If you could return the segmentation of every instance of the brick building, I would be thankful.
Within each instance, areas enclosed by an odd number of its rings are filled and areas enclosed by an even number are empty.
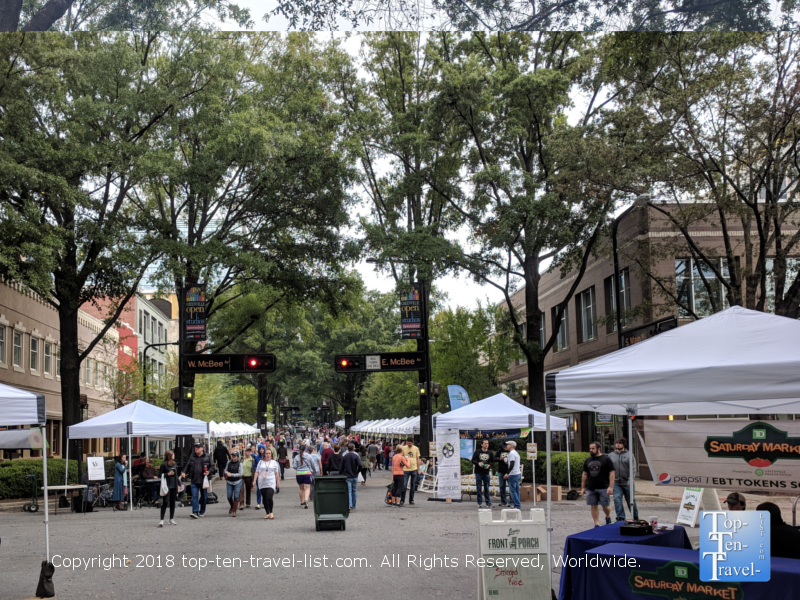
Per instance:
[[[659,329],[688,323],[693,320],[688,311],[677,304],[675,297],[700,318],[728,305],[723,288],[715,279],[714,273],[694,263],[688,248],[663,215],[650,207],[632,210],[620,219],[618,235],[619,260],[623,314],[629,310],[623,325],[623,345],[629,345],[650,337]],[[589,259],[585,273],[565,313],[556,343],[545,359],[544,373],[559,371],[618,349],[618,335],[613,317],[615,304],[614,269],[609,240],[603,240],[607,251]],[[585,412],[558,410],[553,413],[570,420],[569,442],[571,450],[586,451],[591,440],[602,440],[605,452],[612,451],[615,437],[627,436],[627,427],[623,417],[614,417]],[[575,271],[562,278],[559,271],[543,274],[540,284],[540,307],[543,313],[543,326],[539,339],[546,340],[553,330],[556,307],[576,278]],[[499,380],[511,396],[521,400],[520,392],[528,383],[526,360],[513,360],[506,374]],[[694,240],[711,251],[724,256],[723,239],[720,228],[711,225],[692,228]],[[730,231],[736,260],[744,260],[743,231]],[[524,289],[519,289],[511,299],[520,314],[524,314]],[[554,434],[554,449],[563,449],[566,437]],[[789,260],[789,267],[795,274],[800,266],[800,258]],[[725,273],[727,269],[725,258],[720,258],[720,272]],[[705,418],[722,418],[731,416],[709,415]],[[790,415],[776,415],[775,418],[795,418]],[[769,272],[772,263],[768,259],[767,266]],[[767,285],[773,285],[769,275]]]

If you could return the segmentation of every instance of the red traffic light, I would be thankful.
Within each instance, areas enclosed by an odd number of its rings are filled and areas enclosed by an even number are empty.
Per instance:
[[[363,364],[362,356],[354,355],[352,356],[335,356],[335,371],[341,373],[363,372],[362,364]]]
[[[276,363],[275,356],[271,354],[266,354],[264,355],[250,355],[245,357],[244,363],[245,371],[270,372],[274,372],[276,368]]]

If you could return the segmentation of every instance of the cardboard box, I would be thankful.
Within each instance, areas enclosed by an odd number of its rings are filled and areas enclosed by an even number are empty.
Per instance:
[[[520,500],[523,502],[533,502],[533,496],[534,492],[532,484],[522,484],[520,487]]]
[[[562,486],[551,486],[551,501],[562,501]],[[547,497],[547,486],[541,485],[536,487],[536,492],[537,502],[542,501],[546,501]]]

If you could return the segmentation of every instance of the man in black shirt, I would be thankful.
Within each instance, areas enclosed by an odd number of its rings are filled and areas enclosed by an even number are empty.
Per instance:
[[[471,461],[474,466],[476,482],[478,509],[482,508],[483,499],[482,496],[482,486],[485,491],[487,509],[492,507],[490,496],[491,466],[494,461],[495,463],[494,453],[489,450],[489,440],[483,440],[480,449],[476,450],[473,455]]]
[[[613,493],[615,471],[613,463],[609,457],[602,454],[600,442],[592,442],[589,447],[590,457],[585,460],[582,477],[581,493],[586,495],[586,502],[590,507],[592,517],[596,528],[600,526],[598,505],[602,507],[605,515],[605,523],[610,525],[610,497]]]
[[[509,472],[508,455],[509,453],[504,444],[495,457],[498,465],[497,471],[498,475],[500,496],[500,507],[509,507],[507,493],[508,481],[504,476]]]
[[[793,527],[783,521],[780,509],[777,505],[771,502],[765,502],[757,506],[755,510],[762,511],[768,511],[770,514],[770,555],[773,557],[800,559],[800,530]]]

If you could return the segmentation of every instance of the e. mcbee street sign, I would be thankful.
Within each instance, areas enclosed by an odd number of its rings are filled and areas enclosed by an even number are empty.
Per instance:
[[[424,352],[397,352],[395,353],[358,354],[339,355],[335,356],[335,369],[337,373],[359,373],[401,371],[420,371],[425,369],[427,365]]]

